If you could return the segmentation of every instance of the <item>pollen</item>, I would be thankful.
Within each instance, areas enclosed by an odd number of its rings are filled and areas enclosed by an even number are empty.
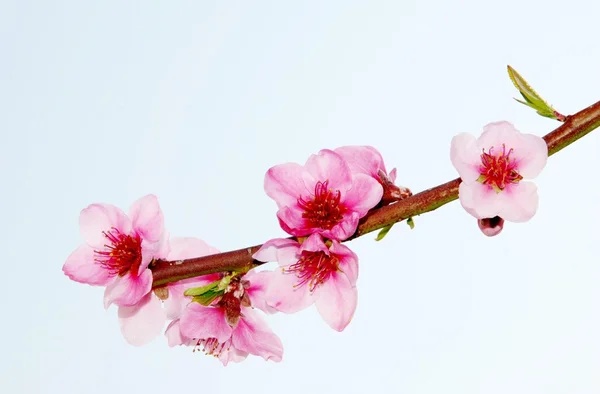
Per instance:
[[[313,200],[300,198],[298,200],[298,204],[304,211],[302,215],[312,227],[329,230],[339,223],[343,220],[343,215],[347,210],[340,202],[341,198],[341,194],[339,190],[333,190],[328,187],[328,181],[322,182],[318,181],[315,187]]]
[[[123,234],[117,229],[113,227],[108,231],[102,233],[108,242],[104,245],[104,250],[94,250],[95,261],[106,268],[111,274],[116,275],[123,276],[129,272],[136,277],[142,260],[141,243],[141,239],[138,234],[130,235]]]
[[[491,187],[498,193],[506,188],[507,185],[517,183],[524,178],[519,173],[516,159],[510,157],[514,149],[507,150],[503,143],[502,148],[496,155],[494,152],[494,147],[490,148],[488,152],[483,151],[481,155],[481,164],[479,168],[480,178],[479,176],[478,181]]]

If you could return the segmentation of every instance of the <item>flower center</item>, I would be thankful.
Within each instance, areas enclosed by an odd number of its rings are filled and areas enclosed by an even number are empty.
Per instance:
[[[311,292],[314,291],[317,286],[327,281],[331,274],[339,270],[339,260],[332,255],[328,255],[321,251],[317,252],[303,251],[300,258],[296,263],[289,266],[284,272],[295,273],[299,279],[299,282],[293,286],[298,287],[308,283]]]
[[[228,351],[231,346],[231,340],[228,340],[224,343],[219,343],[216,338],[210,338],[206,339],[201,339],[197,340],[196,344],[194,347],[193,352],[196,352],[197,348],[202,348],[201,350],[207,355],[212,355],[215,357],[219,357],[224,351]],[[200,351],[200,349],[197,350]]]
[[[99,251],[95,250],[95,261],[102,265],[114,275],[124,276],[128,271],[133,275],[137,277],[139,268],[141,264],[142,257],[141,246],[141,239],[139,235],[132,236],[123,234],[117,229],[113,227],[108,231],[103,233],[108,242],[105,246],[105,250]]]
[[[477,180],[482,183],[488,185],[498,193],[504,189],[509,183],[517,183],[524,178],[518,173],[516,160],[509,158],[514,149],[511,149],[507,152],[504,144],[502,144],[502,149],[497,155],[493,153],[493,146],[489,150],[487,154],[484,150],[480,157],[481,157],[481,164],[479,168],[480,176]]]
[[[340,204],[341,194],[339,190],[334,191],[328,188],[328,181],[322,182],[318,181],[315,187],[314,198],[309,201],[299,198],[297,203],[304,211],[302,215],[310,224],[313,227],[321,228],[329,230],[341,221],[346,210],[344,206]]]

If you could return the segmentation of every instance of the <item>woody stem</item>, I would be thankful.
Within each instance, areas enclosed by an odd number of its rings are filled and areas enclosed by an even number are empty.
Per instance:
[[[371,211],[361,220],[355,233],[349,240],[356,238],[417,215],[430,212],[458,198],[458,188],[461,180],[458,178],[434,187],[392,204]],[[153,287],[159,287],[169,283],[188,278],[218,272],[247,270],[263,263],[252,259],[252,255],[259,249],[261,245],[257,245],[241,249],[213,255],[176,261],[157,261],[150,266],[153,272]],[[600,126],[600,101],[572,115],[566,116],[563,123],[557,128],[543,137],[547,144],[549,155],[552,155],[578,140]]]

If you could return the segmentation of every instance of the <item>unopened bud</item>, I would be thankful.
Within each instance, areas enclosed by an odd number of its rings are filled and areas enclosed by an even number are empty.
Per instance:
[[[504,223],[504,219],[498,216],[492,218],[478,219],[478,225],[483,234],[489,237],[496,236],[502,231]]]

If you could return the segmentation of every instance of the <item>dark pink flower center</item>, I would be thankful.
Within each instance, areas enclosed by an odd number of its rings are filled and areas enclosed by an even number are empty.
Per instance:
[[[488,154],[484,150],[480,157],[481,157],[481,164],[479,168],[480,178],[479,176],[478,181],[491,187],[498,192],[504,189],[509,183],[517,183],[524,178],[518,173],[516,160],[509,157],[513,153],[513,149],[510,149],[507,153],[504,143],[502,149],[498,154],[493,154],[493,147],[490,148]]]
[[[327,281],[331,275],[333,273],[339,270],[339,259],[332,255],[328,255],[321,251],[317,252],[303,251],[299,260],[285,269],[286,272],[295,273],[299,279],[299,282],[294,287],[299,287],[308,283],[310,291],[314,291],[317,286]]]
[[[137,276],[142,259],[141,242],[141,238],[137,233],[133,236],[124,234],[114,227],[108,231],[103,233],[108,242],[105,246],[105,250],[99,251],[95,250],[95,261],[102,265],[114,275],[123,276],[130,271],[132,275]]]
[[[223,351],[228,351],[231,346],[231,341],[229,340],[224,343],[219,343],[216,338],[209,338],[207,339],[203,339],[197,340],[196,344],[193,350],[194,353],[199,347],[207,355],[212,355],[215,357],[219,357]],[[200,351],[200,349],[197,350]]]
[[[343,215],[346,211],[346,208],[340,204],[341,194],[339,190],[333,190],[328,188],[328,181],[322,182],[318,181],[316,185],[313,200],[298,199],[298,204],[304,211],[302,215],[312,227],[320,228],[329,230],[339,223],[343,220]]]

